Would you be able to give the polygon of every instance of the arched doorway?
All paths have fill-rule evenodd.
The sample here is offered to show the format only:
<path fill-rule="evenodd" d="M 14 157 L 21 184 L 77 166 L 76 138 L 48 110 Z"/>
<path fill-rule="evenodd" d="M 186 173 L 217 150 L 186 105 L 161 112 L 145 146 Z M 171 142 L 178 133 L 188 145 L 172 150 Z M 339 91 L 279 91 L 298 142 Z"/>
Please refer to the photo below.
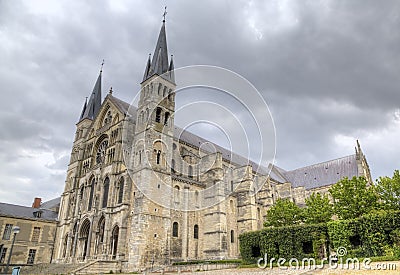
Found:
<path fill-rule="evenodd" d="M 78 228 L 78 222 L 76 222 L 74 226 L 73 231 L 71 237 L 70 254 L 71 257 L 75 256 L 76 248 L 76 244 Z"/>
<path fill-rule="evenodd" d="M 118 243 L 119 231 L 119 227 L 116 225 L 113 230 L 112 233 L 111 242 L 111 246 L 112 258 L 115 259 L 117 255 L 118 249 Z"/>
<path fill-rule="evenodd" d="M 87 219 L 82 223 L 80 231 L 79 236 L 80 245 L 82 258 L 83 260 L 88 256 L 87 254 L 89 242 L 90 223 L 91 222 Z"/>
<path fill-rule="evenodd" d="M 103 252 L 104 233 L 105 231 L 105 219 L 102 215 L 98 223 L 97 242 L 96 254 L 102 254 Z"/>
<path fill-rule="evenodd" d="M 67 253 L 68 240 L 69 236 L 67 233 L 64 238 L 63 247 L 62 258 L 65 258 Z"/>

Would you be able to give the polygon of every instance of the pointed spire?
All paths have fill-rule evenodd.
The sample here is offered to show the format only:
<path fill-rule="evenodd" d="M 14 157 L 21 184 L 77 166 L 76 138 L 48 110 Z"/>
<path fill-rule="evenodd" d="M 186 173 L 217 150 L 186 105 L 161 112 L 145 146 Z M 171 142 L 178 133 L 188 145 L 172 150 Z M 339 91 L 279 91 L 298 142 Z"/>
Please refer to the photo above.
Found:
<path fill-rule="evenodd" d="M 88 96 L 87 98 L 86 96 L 85 101 L 80 117 L 79 121 L 80 119 L 81 121 L 84 115 L 87 107 L 87 100 Z"/>
<path fill-rule="evenodd" d="M 168 55 L 167 44 L 165 28 L 165 22 L 163 22 L 162 25 L 157 42 L 154 52 L 151 67 L 153 68 L 154 72 L 160 75 L 168 71 Z"/>
<path fill-rule="evenodd" d="M 174 67 L 173 59 L 173 55 L 171 55 L 171 58 L 169 67 L 168 72 L 169 70 L 169 76 L 171 81 L 175 83 Z"/>
<path fill-rule="evenodd" d="M 149 78 L 154 75 L 159 75 L 159 76 L 163 75 L 163 77 L 170 81 L 175 82 L 170 78 L 169 74 L 164 74 L 169 71 L 169 67 L 167 43 L 165 27 L 165 21 L 166 9 L 163 16 L 163 21 L 154 51 L 152 58 L 149 57 L 144 74 L 143 81 L 147 80 Z M 150 61 L 151 58 L 151 63 Z"/>
<path fill-rule="evenodd" d="M 101 90 L 101 86 L 102 70 L 104 63 L 104 59 L 103 61 L 99 75 L 95 84 L 91 95 L 87 104 L 85 102 L 84 110 L 80 120 L 82 120 L 86 118 L 93 120 L 95 119 L 100 109 L 101 105 L 101 97 L 102 99 Z"/>
<path fill-rule="evenodd" d="M 142 82 L 143 81 L 145 81 L 151 73 L 150 71 L 151 67 L 151 55 L 150 53 L 148 59 L 144 74 Z"/>

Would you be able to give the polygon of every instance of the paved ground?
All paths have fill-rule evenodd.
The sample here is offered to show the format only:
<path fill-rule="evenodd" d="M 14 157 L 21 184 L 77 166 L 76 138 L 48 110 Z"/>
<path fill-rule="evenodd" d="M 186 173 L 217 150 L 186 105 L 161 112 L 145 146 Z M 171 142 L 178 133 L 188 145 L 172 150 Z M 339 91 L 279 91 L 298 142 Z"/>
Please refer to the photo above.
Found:
<path fill-rule="evenodd" d="M 400 261 L 395 262 L 374 262 L 370 264 L 371 270 L 366 269 L 360 264 L 360 270 L 352 270 L 351 267 L 343 266 L 339 266 L 335 269 L 328 268 L 313 270 L 293 270 L 289 269 L 283 270 L 278 268 L 268 269 L 260 269 L 256 268 L 248 269 L 241 269 L 219 270 L 199 272 L 181 272 L 182 275 L 196 274 L 201 275 L 244 275 L 284 275 L 288 274 L 299 275 L 301 274 L 306 275 L 333 275 L 337 274 L 344 275 L 392 275 L 396 275 L 400 274 Z"/>

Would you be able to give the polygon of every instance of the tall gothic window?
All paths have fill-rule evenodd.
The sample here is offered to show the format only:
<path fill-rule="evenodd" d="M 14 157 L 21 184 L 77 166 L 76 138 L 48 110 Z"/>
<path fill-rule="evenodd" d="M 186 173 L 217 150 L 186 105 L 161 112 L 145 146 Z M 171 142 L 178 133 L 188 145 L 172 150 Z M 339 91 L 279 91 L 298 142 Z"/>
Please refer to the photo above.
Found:
<path fill-rule="evenodd" d="M 156 163 L 159 164 L 160 164 L 161 160 L 161 152 L 162 151 L 158 150 L 156 156 Z"/>
<path fill-rule="evenodd" d="M 108 196 L 109 190 L 109 178 L 107 177 L 104 182 L 103 196 L 102 207 L 103 208 L 107 207 Z"/>
<path fill-rule="evenodd" d="M 198 225 L 196 225 L 198 224 L 194 225 L 194 239 L 198 239 L 199 229 Z"/>
<path fill-rule="evenodd" d="M 168 112 L 165 113 L 164 125 L 167 125 L 168 124 L 169 116 L 170 118 L 170 113 Z"/>
<path fill-rule="evenodd" d="M 189 164 L 188 171 L 188 176 L 189 178 L 193 178 L 193 167 L 190 165 Z"/>
<path fill-rule="evenodd" d="M 177 222 L 174 222 L 173 225 L 173 231 L 172 233 L 173 237 L 178 237 L 179 226 Z"/>
<path fill-rule="evenodd" d="M 124 189 L 124 178 L 121 178 L 121 179 L 119 183 L 118 201 L 118 203 L 122 203 L 123 199 Z"/>
<path fill-rule="evenodd" d="M 159 107 L 157 107 L 156 110 L 156 114 L 155 121 L 159 123 L 161 120 L 161 115 L 162 109 Z"/>
<path fill-rule="evenodd" d="M 91 182 L 91 187 L 89 200 L 88 205 L 88 211 L 90 211 L 92 207 L 94 195 L 95 187 L 95 179 L 93 178 Z"/>
<path fill-rule="evenodd" d="M 175 161 L 176 160 L 172 159 L 171 164 L 171 172 L 175 173 Z"/>
<path fill-rule="evenodd" d="M 230 231 L 231 239 L 231 243 L 234 243 L 235 241 L 234 230 L 232 230 Z"/>

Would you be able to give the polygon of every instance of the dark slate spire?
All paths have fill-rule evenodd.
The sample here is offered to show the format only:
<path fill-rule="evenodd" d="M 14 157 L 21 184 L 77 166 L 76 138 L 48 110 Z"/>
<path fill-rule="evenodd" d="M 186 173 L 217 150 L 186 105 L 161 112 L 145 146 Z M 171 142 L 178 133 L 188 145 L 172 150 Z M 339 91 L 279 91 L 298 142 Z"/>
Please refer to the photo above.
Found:
<path fill-rule="evenodd" d="M 79 121 L 82 120 L 83 117 L 85 113 L 87 106 L 87 97 L 86 97 L 84 105 L 81 113 Z"/>
<path fill-rule="evenodd" d="M 93 90 L 93 91 L 89 99 L 89 101 L 84 107 L 83 113 L 80 120 L 82 120 L 86 118 L 93 120 L 95 119 L 100 109 L 101 105 L 101 85 L 102 69 L 101 69 Z"/>
<path fill-rule="evenodd" d="M 169 76 L 171 81 L 174 82 L 175 82 L 174 67 L 173 59 L 173 55 L 171 55 L 171 59 L 169 67 Z"/>
<path fill-rule="evenodd" d="M 150 71 L 151 67 L 151 54 L 149 54 L 148 60 L 144 74 L 142 82 L 143 81 L 145 81 L 148 77 L 148 76 L 152 74 Z"/>
<path fill-rule="evenodd" d="M 143 80 L 144 81 L 154 75 L 158 75 L 160 76 L 169 71 L 168 53 L 166 36 L 165 25 L 165 20 L 164 18 L 162 25 L 152 59 L 150 64 L 150 56 L 147 64 Z M 170 78 L 170 74 L 167 74 L 162 77 L 173 82 L 175 81 Z"/>

